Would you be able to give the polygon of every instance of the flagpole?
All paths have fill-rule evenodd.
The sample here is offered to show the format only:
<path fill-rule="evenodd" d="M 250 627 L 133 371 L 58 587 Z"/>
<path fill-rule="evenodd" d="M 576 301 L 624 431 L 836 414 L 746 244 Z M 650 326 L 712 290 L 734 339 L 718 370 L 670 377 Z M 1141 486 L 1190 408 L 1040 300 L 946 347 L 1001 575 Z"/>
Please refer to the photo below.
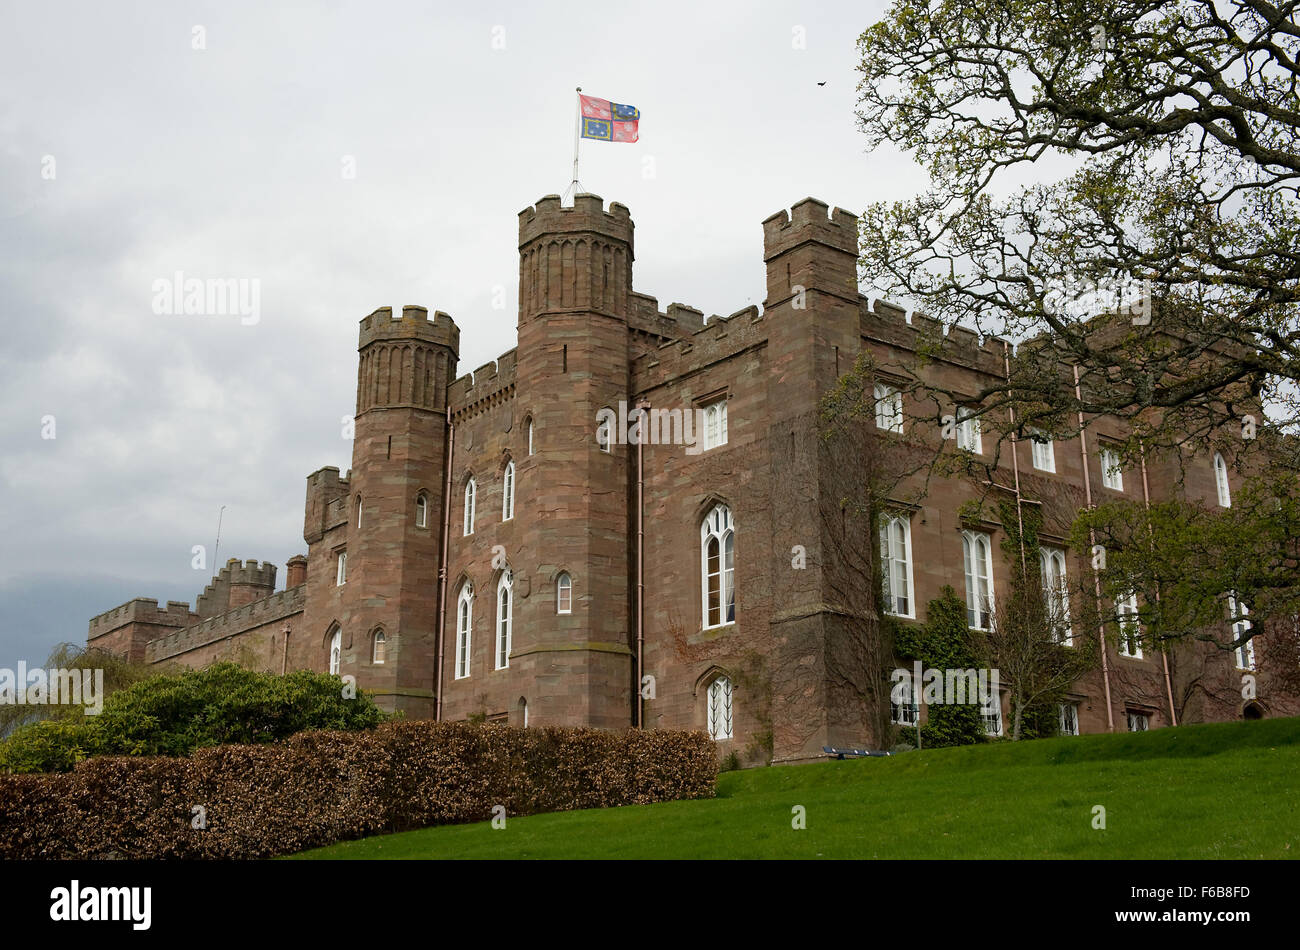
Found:
<path fill-rule="evenodd" d="M 581 106 L 581 87 L 576 87 L 577 98 L 576 105 L 574 147 L 574 156 L 572 178 L 567 194 L 570 189 L 576 194 L 580 185 L 578 176 L 579 158 L 579 149 L 582 111 Z"/>

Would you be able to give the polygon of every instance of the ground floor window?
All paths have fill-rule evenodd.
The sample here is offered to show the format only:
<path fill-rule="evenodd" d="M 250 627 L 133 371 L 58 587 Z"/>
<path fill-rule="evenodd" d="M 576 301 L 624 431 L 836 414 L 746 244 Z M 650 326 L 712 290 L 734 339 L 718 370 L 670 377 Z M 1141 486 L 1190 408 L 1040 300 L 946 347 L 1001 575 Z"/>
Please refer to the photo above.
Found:
<path fill-rule="evenodd" d="M 1148 731 L 1150 724 L 1150 717 L 1148 713 L 1130 710 L 1127 713 L 1127 721 L 1128 731 L 1135 732 Z"/>
<path fill-rule="evenodd" d="M 733 738 L 732 719 L 733 715 L 732 698 L 732 685 L 728 677 L 720 676 L 710 684 L 708 691 L 708 733 L 715 740 Z"/>
<path fill-rule="evenodd" d="M 1060 704 L 1060 716 L 1059 720 L 1060 726 L 1061 735 L 1075 736 L 1079 735 L 1078 708 L 1076 704 L 1070 703 Z"/>

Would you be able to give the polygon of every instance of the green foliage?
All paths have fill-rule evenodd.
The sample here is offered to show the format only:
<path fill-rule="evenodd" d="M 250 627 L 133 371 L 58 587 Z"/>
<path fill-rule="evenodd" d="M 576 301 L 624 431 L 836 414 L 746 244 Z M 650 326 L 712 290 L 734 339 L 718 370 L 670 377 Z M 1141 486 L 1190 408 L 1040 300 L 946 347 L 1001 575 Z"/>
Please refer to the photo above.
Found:
<path fill-rule="evenodd" d="M 77 722 L 50 721 L 24 726 L 0 746 L 0 772 L 66 771 L 79 759 L 91 755 L 185 755 L 199 747 L 230 743 L 255 744 L 274 742 L 301 731 L 323 729 L 352 731 L 372 728 L 387 718 L 361 690 L 353 699 L 345 699 L 339 677 L 299 670 L 285 676 L 248 670 L 230 663 L 220 663 L 203 670 L 152 676 L 108 697 L 100 714 Z"/>
<path fill-rule="evenodd" d="M 87 670 L 103 670 L 104 697 L 159 672 L 143 663 L 131 662 L 114 653 L 96 649 L 87 649 L 68 642 L 57 645 L 43 664 L 43 669 Z M 0 738 L 10 735 L 21 726 L 38 721 L 53 719 L 79 721 L 85 716 L 84 707 L 79 705 L 32 705 L 0 704 Z"/>
<path fill-rule="evenodd" d="M 982 666 L 973 646 L 968 626 L 965 602 L 958 597 L 951 586 L 944 586 L 939 598 L 930 601 L 927 608 L 927 620 L 922 624 L 896 624 L 895 647 L 898 655 L 922 661 L 923 667 L 941 669 L 967 669 Z M 971 744 L 985 741 L 986 736 L 978 704 L 954 705 L 929 705 L 927 721 L 922 724 L 922 746 L 929 748 Z M 916 744 L 915 727 L 902 727 L 899 734 L 901 740 Z"/>
<path fill-rule="evenodd" d="M 78 720 L 68 717 L 44 719 L 19 728 L 0 745 L 0 772 L 24 773 L 69 771 L 81 759 L 100 753 L 103 748 L 103 734 L 93 717 Z"/>

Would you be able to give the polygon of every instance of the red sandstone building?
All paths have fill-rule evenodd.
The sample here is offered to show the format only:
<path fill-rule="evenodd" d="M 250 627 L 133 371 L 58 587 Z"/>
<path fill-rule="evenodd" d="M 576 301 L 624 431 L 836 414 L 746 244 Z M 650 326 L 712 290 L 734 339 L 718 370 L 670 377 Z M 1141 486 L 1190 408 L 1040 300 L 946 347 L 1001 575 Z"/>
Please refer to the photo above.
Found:
<path fill-rule="evenodd" d="M 414 717 L 484 718 L 514 723 L 706 729 L 745 763 L 817 757 L 824 745 L 887 746 L 888 720 L 910 721 L 912 710 L 887 707 L 889 660 L 863 674 L 855 637 L 873 623 L 852 594 L 876 583 L 844 565 L 870 562 L 875 541 L 858 522 L 827 516 L 827 500 L 843 489 L 846 463 L 819 443 L 819 401 L 865 348 L 885 367 L 907 360 L 930 322 L 857 292 L 857 218 L 810 198 L 764 221 L 765 305 L 710 319 L 680 303 L 666 307 L 633 289 L 633 224 L 626 206 L 579 194 L 570 208 L 551 195 L 521 213 L 518 347 L 468 375 L 457 377 L 459 329 L 449 316 L 416 307 L 377 310 L 361 321 L 354 455 L 348 476 L 329 466 L 307 477 L 304 531 L 309 553 L 289 560 L 285 589 L 275 593 L 276 566 L 231 560 L 194 606 L 137 599 L 91 619 L 87 644 L 153 662 L 200 666 L 225 658 L 277 672 L 305 668 L 351 676 L 382 705 Z M 1268 697 L 1265 671 L 1258 703 L 1235 700 L 1240 676 L 1267 662 L 1266 650 L 1195 651 L 1174 682 L 1165 656 L 1133 639 L 1106 640 L 1104 668 L 1078 682 L 1060 711 L 1064 731 L 1097 732 L 1246 716 L 1296 711 L 1290 700 Z M 999 525 L 972 523 L 958 512 L 977 490 L 957 479 L 931 485 L 922 499 L 901 496 L 884 516 L 892 613 L 919 619 L 945 584 L 966 592 L 972 625 L 985 624 L 1006 583 Z M 1123 433 L 1100 419 L 1081 441 L 1003 445 L 995 469 L 1044 512 L 1044 577 L 1076 583 L 1088 567 L 1081 552 L 1067 550 L 1065 528 L 1080 508 L 1103 497 L 1153 498 L 1175 481 L 1152 459 L 1145 477 L 1102 464 L 1107 440 Z M 973 393 L 1003 370 L 1001 343 L 954 328 L 931 365 L 950 389 Z M 900 431 L 913 411 L 884 374 L 873 440 L 924 439 L 927 432 Z M 1229 504 L 1234 476 L 1223 460 L 1190 464 L 1183 490 Z M 659 430 L 649 445 L 624 438 L 645 405 Z M 957 435 L 962 449 L 992 452 L 969 423 Z M 1079 647 L 1098 650 L 1101 634 L 1078 630 Z"/>

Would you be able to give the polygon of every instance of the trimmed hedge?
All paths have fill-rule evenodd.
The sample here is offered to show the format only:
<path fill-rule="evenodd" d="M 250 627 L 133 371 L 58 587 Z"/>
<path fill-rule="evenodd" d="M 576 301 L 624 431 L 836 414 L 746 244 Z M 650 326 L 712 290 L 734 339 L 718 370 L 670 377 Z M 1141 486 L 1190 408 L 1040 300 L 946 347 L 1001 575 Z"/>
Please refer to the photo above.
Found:
<path fill-rule="evenodd" d="M 230 745 L 201 748 L 188 757 L 97 757 L 78 763 L 72 772 L 48 775 L 0 775 L 0 859 L 247 859 L 271 857 L 349 839 L 434 825 L 480 821 L 493 817 L 493 806 L 503 805 L 507 816 L 713 796 L 716 773 L 715 745 L 705 734 L 656 730 L 614 732 L 582 728 L 533 728 L 414 721 L 387 723 L 367 732 L 303 732 L 275 745 Z M 194 829 L 195 806 L 203 806 L 207 828 Z"/>

